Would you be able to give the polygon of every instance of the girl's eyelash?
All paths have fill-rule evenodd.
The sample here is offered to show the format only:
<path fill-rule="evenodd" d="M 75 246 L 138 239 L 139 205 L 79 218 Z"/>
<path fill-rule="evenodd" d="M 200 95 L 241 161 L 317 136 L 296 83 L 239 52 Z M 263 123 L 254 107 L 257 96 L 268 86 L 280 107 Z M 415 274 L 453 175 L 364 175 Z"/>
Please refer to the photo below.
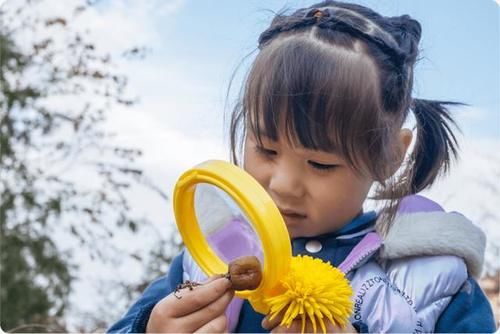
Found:
<path fill-rule="evenodd" d="M 258 153 L 263 154 L 267 156 L 273 156 L 277 154 L 277 152 L 273 150 L 267 149 L 261 146 L 256 146 L 255 148 L 257 152 Z"/>
<path fill-rule="evenodd" d="M 333 169 L 339 165 L 331 164 L 324 164 L 318 163 L 314 161 L 308 161 L 309 165 L 310 165 L 315 169 L 322 171 L 328 171 Z M 255 146 L 255 148 L 256 152 L 265 156 L 269 158 L 274 156 L 277 155 L 277 152 L 273 150 L 260 146 Z"/>
<path fill-rule="evenodd" d="M 323 164 L 312 161 L 308 161 L 309 164 L 314 168 L 322 171 L 326 171 L 334 169 L 338 165 Z"/>

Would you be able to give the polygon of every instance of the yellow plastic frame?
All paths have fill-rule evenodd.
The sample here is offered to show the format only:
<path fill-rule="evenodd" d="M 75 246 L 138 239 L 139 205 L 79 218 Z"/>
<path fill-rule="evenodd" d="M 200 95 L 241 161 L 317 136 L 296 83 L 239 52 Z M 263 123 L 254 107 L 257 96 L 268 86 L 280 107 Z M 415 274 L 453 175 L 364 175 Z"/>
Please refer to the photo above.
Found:
<path fill-rule="evenodd" d="M 194 196 L 196 183 L 204 183 L 211 184 L 226 192 L 239 206 L 246 214 L 259 237 L 262 245 L 264 258 L 263 277 L 261 283 L 256 290 L 236 291 L 236 296 L 248 299 L 256 311 L 263 313 L 268 313 L 268 306 L 262 302 L 262 298 L 268 295 L 284 275 L 288 272 L 292 253 L 290 240 L 286 226 L 278 209 L 268 194 L 253 177 L 240 168 L 227 162 L 218 160 L 210 160 L 196 166 L 182 174 L 175 187 L 173 200 L 174 212 L 177 225 L 185 245 L 196 262 L 208 276 L 227 272 L 227 264 L 218 257 L 206 240 L 197 222 L 194 206 Z"/>

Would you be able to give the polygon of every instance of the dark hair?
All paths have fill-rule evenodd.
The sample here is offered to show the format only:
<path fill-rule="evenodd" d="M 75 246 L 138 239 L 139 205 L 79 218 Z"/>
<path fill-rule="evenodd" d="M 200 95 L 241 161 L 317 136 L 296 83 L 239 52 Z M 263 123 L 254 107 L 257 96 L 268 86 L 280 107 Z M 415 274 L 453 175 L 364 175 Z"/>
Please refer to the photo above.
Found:
<path fill-rule="evenodd" d="M 269 27 L 259 36 L 259 51 L 247 76 L 241 98 L 236 105 L 231 116 L 230 133 L 232 159 L 236 164 L 247 126 L 260 142 L 262 133 L 275 140 L 278 136 L 278 124 L 285 124 L 287 139 L 306 148 L 338 152 L 357 172 L 370 174 L 380 185 L 374 198 L 390 200 L 385 211 L 391 220 L 400 197 L 418 192 L 432 184 L 440 172 L 448 169 L 452 155 L 457 156 L 457 142 L 450 126 L 455 125 L 446 107 L 454 102 L 413 99 L 411 95 L 413 86 L 413 69 L 417 60 L 421 29 L 420 24 L 409 16 L 385 17 L 363 6 L 335 1 L 325 1 L 307 8 L 298 10 L 291 15 L 277 14 Z M 397 179 L 391 178 L 401 161 L 396 138 L 411 109 L 415 113 L 417 125 L 417 139 L 405 170 Z"/>

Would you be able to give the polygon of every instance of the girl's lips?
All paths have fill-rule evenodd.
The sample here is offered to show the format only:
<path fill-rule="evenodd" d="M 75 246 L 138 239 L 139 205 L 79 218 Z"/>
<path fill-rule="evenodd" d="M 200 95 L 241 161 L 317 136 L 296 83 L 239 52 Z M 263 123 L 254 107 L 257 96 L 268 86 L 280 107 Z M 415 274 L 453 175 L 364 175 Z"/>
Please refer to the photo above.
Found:
<path fill-rule="evenodd" d="M 282 216 L 285 223 L 288 228 L 288 229 L 293 228 L 298 228 L 303 225 L 306 221 L 307 216 L 299 214 L 293 213 L 295 214 L 290 214 L 282 213 Z"/>
<path fill-rule="evenodd" d="M 295 219 L 303 219 L 307 217 L 307 215 L 291 210 L 283 209 L 279 209 L 279 210 L 283 217 L 285 217 Z"/>

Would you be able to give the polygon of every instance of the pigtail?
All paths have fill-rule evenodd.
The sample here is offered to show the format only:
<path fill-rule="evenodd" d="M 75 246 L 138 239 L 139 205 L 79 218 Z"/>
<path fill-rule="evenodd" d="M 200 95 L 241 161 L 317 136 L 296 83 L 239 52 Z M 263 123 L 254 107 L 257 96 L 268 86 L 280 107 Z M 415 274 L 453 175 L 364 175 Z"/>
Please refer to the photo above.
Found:
<path fill-rule="evenodd" d="M 452 159 L 458 158 L 458 144 L 451 127 L 459 128 L 451 117 L 447 107 L 455 105 L 465 105 L 461 103 L 444 101 L 435 101 L 420 99 L 413 99 L 410 107 L 413 111 L 416 119 L 417 136 L 414 148 L 411 154 L 405 170 L 399 176 L 394 175 L 391 181 L 381 185 L 371 198 L 386 201 L 377 221 L 376 228 L 381 235 L 386 235 L 395 219 L 401 199 L 406 196 L 417 193 L 433 184 L 439 174 L 448 171 Z"/>
<path fill-rule="evenodd" d="M 447 172 L 452 159 L 457 157 L 458 143 L 451 127 L 459 128 L 450 115 L 447 106 L 460 105 L 464 105 L 461 103 L 453 102 L 435 101 L 420 99 L 414 99 L 411 108 L 413 110 L 417 124 L 417 137 L 415 146 L 410 159 L 410 174 L 408 180 L 410 193 L 416 193 L 432 185 L 438 175 L 441 171 Z"/>

